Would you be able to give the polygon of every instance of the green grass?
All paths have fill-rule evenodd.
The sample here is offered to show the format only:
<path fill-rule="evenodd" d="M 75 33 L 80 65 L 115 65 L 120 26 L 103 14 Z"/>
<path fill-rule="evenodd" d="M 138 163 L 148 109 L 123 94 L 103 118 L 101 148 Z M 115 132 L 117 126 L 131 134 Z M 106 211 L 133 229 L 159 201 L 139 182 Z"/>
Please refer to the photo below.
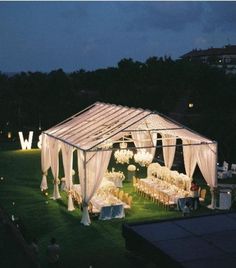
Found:
<path fill-rule="evenodd" d="M 1 164 L 0 177 L 4 177 L 4 180 L 0 180 L 0 205 L 6 210 L 9 215 L 13 214 L 19 218 L 20 227 L 25 238 L 29 242 L 34 236 L 39 240 L 40 256 L 39 256 L 42 267 L 46 267 L 45 257 L 47 245 L 51 237 L 56 237 L 62 249 L 61 260 L 61 267 L 87 267 L 91 264 L 95 267 L 143 267 L 144 263 L 128 257 L 125 247 L 125 243 L 121 231 L 122 223 L 129 222 L 152 220 L 165 219 L 175 217 L 182 217 L 181 213 L 177 211 L 166 211 L 158 207 L 157 205 L 135 193 L 131 183 L 127 182 L 124 183 L 124 190 L 133 196 L 133 203 L 132 210 L 126 213 L 126 219 L 116 219 L 108 221 L 101 221 L 94 219 L 89 227 L 85 227 L 80 224 L 81 217 L 81 213 L 78 208 L 72 212 L 67 212 L 67 199 L 64 193 L 62 193 L 62 199 L 58 201 L 54 201 L 43 195 L 40 191 L 41 174 L 40 167 L 40 150 L 36 150 L 25 151 L 17 150 L 0 152 L 0 162 Z M 48 185 L 49 183 L 49 197 L 52 193 L 52 177 L 49 173 Z M 145 176 L 145 169 L 140 168 L 138 176 Z M 195 214 L 205 213 L 208 209 L 202 208 Z M 125 167 L 120 166 L 116 167 L 116 171 Z M 116 165 L 111 162 L 111 167 Z"/>

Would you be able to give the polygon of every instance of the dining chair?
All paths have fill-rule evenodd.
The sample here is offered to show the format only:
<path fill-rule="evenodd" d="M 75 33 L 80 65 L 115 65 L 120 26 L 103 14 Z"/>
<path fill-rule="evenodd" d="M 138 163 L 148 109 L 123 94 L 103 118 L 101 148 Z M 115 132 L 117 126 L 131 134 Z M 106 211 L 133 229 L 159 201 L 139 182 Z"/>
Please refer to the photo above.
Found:
<path fill-rule="evenodd" d="M 124 191 L 122 190 L 119 191 L 118 199 L 121 200 L 122 200 L 124 193 Z"/>
<path fill-rule="evenodd" d="M 236 164 L 231 164 L 231 170 L 232 174 L 234 174 L 235 176 L 236 172 Z"/>
<path fill-rule="evenodd" d="M 200 193 L 199 199 L 200 203 L 203 203 L 205 201 L 206 193 L 206 189 L 202 189 Z"/>

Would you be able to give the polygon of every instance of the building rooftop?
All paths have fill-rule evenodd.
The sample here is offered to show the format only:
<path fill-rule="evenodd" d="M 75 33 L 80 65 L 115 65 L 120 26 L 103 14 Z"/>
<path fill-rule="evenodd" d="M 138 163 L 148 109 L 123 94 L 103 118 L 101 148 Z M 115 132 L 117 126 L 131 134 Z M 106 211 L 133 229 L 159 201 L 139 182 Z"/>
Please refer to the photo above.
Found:
<path fill-rule="evenodd" d="M 203 50 L 200 49 L 200 50 L 195 49 L 181 56 L 180 58 L 189 58 L 193 57 L 210 56 L 215 56 L 228 55 L 232 55 L 232 54 L 236 55 L 236 45 L 226 45 L 225 47 L 221 48 L 210 48 Z"/>

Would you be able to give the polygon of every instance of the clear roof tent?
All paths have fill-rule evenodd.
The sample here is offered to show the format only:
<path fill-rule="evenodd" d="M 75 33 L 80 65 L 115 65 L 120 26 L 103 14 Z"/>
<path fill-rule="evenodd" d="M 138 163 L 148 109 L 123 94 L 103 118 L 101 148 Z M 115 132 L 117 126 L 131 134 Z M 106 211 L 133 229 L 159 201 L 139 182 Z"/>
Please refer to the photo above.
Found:
<path fill-rule="evenodd" d="M 78 149 L 85 151 L 91 151 L 101 149 L 100 145 L 107 140 L 110 140 L 114 142 L 128 134 L 135 131 L 150 131 L 162 134 L 168 134 L 176 137 L 177 138 L 190 140 L 197 144 L 207 144 L 215 142 L 199 134 L 159 113 L 139 108 L 131 108 L 124 106 L 97 102 L 62 122 L 44 132 L 45 134 L 68 144 Z"/>
<path fill-rule="evenodd" d="M 78 169 L 84 208 L 81 223 L 88 226 L 90 222 L 88 211 L 88 204 L 100 184 L 111 157 L 112 151 L 120 148 L 112 145 L 117 143 L 130 142 L 129 147 L 135 150 L 143 148 L 150 151 L 154 148 L 154 156 L 156 147 L 163 147 L 163 154 L 166 168 L 171 168 L 173 162 L 176 146 L 183 146 L 184 163 L 186 170 L 193 169 L 190 173 L 195 171 L 194 170 L 197 163 L 212 192 L 211 208 L 215 207 L 214 187 L 217 187 L 217 172 L 216 168 L 217 158 L 217 143 L 199 134 L 163 115 L 159 113 L 139 108 L 131 108 L 124 106 L 97 102 L 62 122 L 43 132 L 42 139 L 41 164 L 43 176 L 42 178 L 41 189 L 47 189 L 47 183 L 46 178 L 48 169 L 51 168 L 54 179 L 54 185 L 53 198 L 56 199 L 60 198 L 58 185 L 59 167 L 58 155 L 60 150 L 62 151 L 64 171 L 67 184 L 69 185 L 68 210 L 73 210 L 71 191 L 72 183 L 73 150 L 77 148 L 77 153 Z M 158 138 L 157 134 L 161 135 L 162 145 L 155 145 Z M 181 144 L 176 143 L 177 139 L 183 140 Z M 107 144 L 112 144 L 108 148 Z"/>

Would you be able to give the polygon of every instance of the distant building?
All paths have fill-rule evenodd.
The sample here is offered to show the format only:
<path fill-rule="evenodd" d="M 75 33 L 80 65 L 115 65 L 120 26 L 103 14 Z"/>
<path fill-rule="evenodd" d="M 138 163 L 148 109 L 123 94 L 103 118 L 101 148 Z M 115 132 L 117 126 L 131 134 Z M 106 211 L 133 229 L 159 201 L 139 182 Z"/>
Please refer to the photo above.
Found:
<path fill-rule="evenodd" d="M 225 47 L 221 48 L 211 48 L 204 50 L 199 50 L 195 49 L 181 56 L 182 59 L 192 61 L 198 61 L 220 68 L 224 69 L 226 73 L 231 73 L 236 74 L 236 45 L 226 45 Z"/>

